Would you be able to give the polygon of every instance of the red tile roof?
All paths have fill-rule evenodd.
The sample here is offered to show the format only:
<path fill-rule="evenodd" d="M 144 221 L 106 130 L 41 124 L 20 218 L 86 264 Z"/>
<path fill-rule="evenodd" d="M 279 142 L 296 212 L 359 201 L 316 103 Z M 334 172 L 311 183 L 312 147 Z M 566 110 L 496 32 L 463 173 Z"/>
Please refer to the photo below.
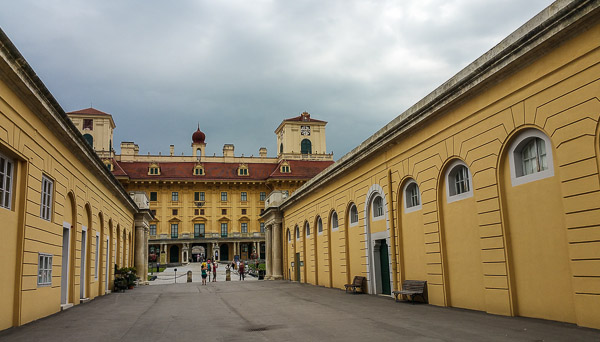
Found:
<path fill-rule="evenodd" d="M 199 176 L 193 175 L 193 170 L 196 164 L 195 162 L 163 162 L 157 163 L 160 168 L 160 175 L 148 175 L 148 168 L 151 163 L 147 162 L 119 162 L 115 161 L 113 174 L 117 177 L 126 177 L 132 180 L 166 179 L 171 180 L 241 180 L 265 181 L 270 178 L 285 179 L 310 179 L 333 163 L 333 161 L 287 161 L 290 165 L 291 173 L 282 174 L 278 164 L 264 163 L 247 163 L 249 174 L 248 176 L 238 176 L 237 171 L 240 163 L 208 162 L 203 162 L 205 175 Z"/>
<path fill-rule="evenodd" d="M 309 113 L 304 112 L 302 116 L 302 114 L 299 116 L 291 118 L 286 119 L 283 121 L 296 121 L 309 122 L 313 122 L 328 123 L 325 121 L 319 120 L 311 118 Z"/>
<path fill-rule="evenodd" d="M 94 108 L 90 107 L 90 108 L 69 112 L 66 114 L 74 114 L 93 115 L 106 115 L 110 116 L 110 114 L 100 111 Z"/>
<path fill-rule="evenodd" d="M 284 161 L 280 162 L 270 175 L 269 178 L 284 179 L 309 179 L 313 177 L 333 163 L 333 161 L 314 161 L 292 160 L 286 160 L 290 167 L 290 173 L 281 173 L 281 165 Z"/>

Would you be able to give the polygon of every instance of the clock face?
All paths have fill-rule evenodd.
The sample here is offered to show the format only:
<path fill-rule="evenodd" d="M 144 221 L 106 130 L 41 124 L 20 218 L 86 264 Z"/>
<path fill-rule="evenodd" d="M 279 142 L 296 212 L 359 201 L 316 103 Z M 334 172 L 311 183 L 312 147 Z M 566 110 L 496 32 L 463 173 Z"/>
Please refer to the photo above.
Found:
<path fill-rule="evenodd" d="M 301 126 L 301 127 L 300 131 L 301 135 L 309 136 L 310 134 L 310 126 Z"/>

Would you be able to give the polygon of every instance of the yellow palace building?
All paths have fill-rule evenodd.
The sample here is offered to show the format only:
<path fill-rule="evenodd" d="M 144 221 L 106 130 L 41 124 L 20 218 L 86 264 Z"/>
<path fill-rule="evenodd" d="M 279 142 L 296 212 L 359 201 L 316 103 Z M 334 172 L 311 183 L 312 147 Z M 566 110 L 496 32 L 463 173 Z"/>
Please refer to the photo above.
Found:
<path fill-rule="evenodd" d="M 600 44 L 600 1 L 557 1 L 416 104 L 285 199 L 276 191 L 261 218 L 272 233 L 268 239 L 267 272 L 272 277 L 343 289 L 356 276 L 365 276 L 367 291 L 372 294 L 388 295 L 406 280 L 427 280 L 428 300 L 430 304 L 477 310 L 500 315 L 523 316 L 573 323 L 587 327 L 600 328 Z"/>
<path fill-rule="evenodd" d="M 222 156 L 206 156 L 206 135 L 199 128 L 191 134 L 191 149 L 188 155 L 175 155 L 175 147 L 171 144 L 169 155 L 141 155 L 137 144 L 130 142 L 121 143 L 121 154 L 115 154 L 112 148 L 114 122 L 111 115 L 92 108 L 67 113 L 91 146 L 99 151 L 107 167 L 129 192 L 144 192 L 149 199 L 149 205 L 154 218 L 149 224 L 149 255 L 158 255 L 157 261 L 164 265 L 196 262 L 205 257 L 221 261 L 239 259 L 264 258 L 265 250 L 265 236 L 264 223 L 260 218 L 267 194 L 274 190 L 291 192 L 333 163 L 333 155 L 326 152 L 325 128 L 326 122 L 312 118 L 306 111 L 299 116 L 283 120 L 275 131 L 279 148 L 277 157 L 267 157 L 267 148 L 260 148 L 258 156 L 235 156 L 235 146 L 230 144 L 224 145 Z"/>
<path fill-rule="evenodd" d="M 2 224 L 0 235 L 4 268 L 0 280 L 0 330 L 27 323 L 110 292 L 114 277 L 114 267 L 134 266 L 138 267 L 138 276 L 145 277 L 144 252 L 150 212 L 144 209 L 145 195 L 134 193 L 132 198 L 114 177 L 78 130 L 6 35 L 0 29 L 0 220 Z"/>

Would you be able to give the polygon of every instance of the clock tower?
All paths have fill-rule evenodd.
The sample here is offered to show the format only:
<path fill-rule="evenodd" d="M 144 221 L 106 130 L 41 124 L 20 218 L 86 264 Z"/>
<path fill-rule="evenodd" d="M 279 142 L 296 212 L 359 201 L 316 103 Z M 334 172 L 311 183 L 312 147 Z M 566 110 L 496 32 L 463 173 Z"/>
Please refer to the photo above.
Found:
<path fill-rule="evenodd" d="M 327 122 L 312 118 L 308 112 L 303 112 L 300 116 L 287 119 L 282 122 L 275 131 L 277 137 L 278 157 L 281 161 L 283 159 L 290 160 L 296 159 L 301 160 L 333 160 L 333 153 L 327 154 L 326 145 L 325 127 Z"/>

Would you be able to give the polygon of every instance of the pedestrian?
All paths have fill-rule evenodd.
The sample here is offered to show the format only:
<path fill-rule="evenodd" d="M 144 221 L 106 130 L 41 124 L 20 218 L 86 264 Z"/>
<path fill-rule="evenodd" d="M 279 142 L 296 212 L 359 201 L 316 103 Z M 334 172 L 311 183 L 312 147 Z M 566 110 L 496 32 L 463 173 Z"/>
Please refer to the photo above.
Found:
<path fill-rule="evenodd" d="M 201 271 L 202 281 L 202 285 L 206 285 L 207 272 L 207 268 L 206 263 L 203 263 L 202 266 Z"/>
<path fill-rule="evenodd" d="M 244 280 L 245 266 L 243 261 L 239 263 L 238 270 L 239 276 L 241 281 L 243 281 Z"/>
<path fill-rule="evenodd" d="M 211 273 L 212 267 L 210 258 L 209 260 L 208 258 L 207 265 L 208 280 L 210 283 L 211 279 Z"/>
<path fill-rule="evenodd" d="M 212 267 L 213 275 L 213 282 L 216 282 L 216 276 L 218 275 L 216 275 L 218 264 L 218 263 L 213 261 Z"/>

